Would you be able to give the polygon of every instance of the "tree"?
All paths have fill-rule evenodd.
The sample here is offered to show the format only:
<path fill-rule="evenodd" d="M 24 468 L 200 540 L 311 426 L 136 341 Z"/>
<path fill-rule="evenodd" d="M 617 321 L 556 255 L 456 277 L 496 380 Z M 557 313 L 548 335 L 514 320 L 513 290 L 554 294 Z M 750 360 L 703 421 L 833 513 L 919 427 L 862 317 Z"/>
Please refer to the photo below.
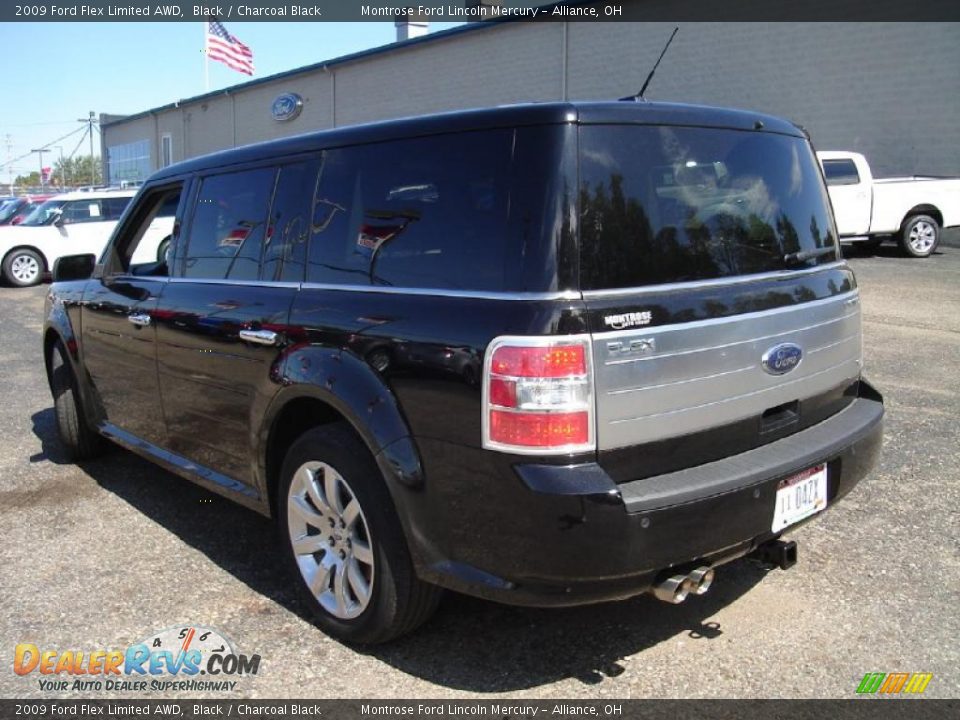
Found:
<path fill-rule="evenodd" d="M 18 175 L 14 181 L 14 186 L 22 188 L 31 188 L 40 186 L 40 175 L 38 171 L 33 171 L 25 175 Z"/>
<path fill-rule="evenodd" d="M 72 158 L 64 158 L 62 166 L 58 158 L 54 164 L 53 180 L 57 185 L 79 186 L 100 184 L 102 180 L 102 166 L 100 157 L 76 156 Z"/>

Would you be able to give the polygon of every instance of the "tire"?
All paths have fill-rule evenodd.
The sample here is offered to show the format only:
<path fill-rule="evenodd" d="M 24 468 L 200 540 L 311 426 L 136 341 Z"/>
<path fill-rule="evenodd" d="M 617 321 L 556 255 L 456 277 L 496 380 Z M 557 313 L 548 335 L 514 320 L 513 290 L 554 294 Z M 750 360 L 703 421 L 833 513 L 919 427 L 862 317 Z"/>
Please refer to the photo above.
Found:
<path fill-rule="evenodd" d="M 158 246 L 157 253 L 157 263 L 164 263 L 166 260 L 166 254 L 171 242 L 171 237 L 167 236 L 161 240 Z"/>
<path fill-rule="evenodd" d="M 50 360 L 50 383 L 53 395 L 58 434 L 70 460 L 77 461 L 90 459 L 102 454 L 104 447 L 104 440 L 88 423 L 80 405 L 76 381 L 62 344 L 59 340 L 54 346 Z"/>
<path fill-rule="evenodd" d="M 346 422 L 312 428 L 293 443 L 284 460 L 277 503 L 278 528 L 284 559 L 303 601 L 311 610 L 317 623 L 328 635 L 349 643 L 368 644 L 383 643 L 413 630 L 431 617 L 441 598 L 441 589 L 423 582 L 416 576 L 399 520 L 379 469 L 365 445 Z"/>
<path fill-rule="evenodd" d="M 940 231 L 939 223 L 932 217 L 927 215 L 915 215 L 907 218 L 902 228 L 900 236 L 900 245 L 903 251 L 909 256 L 917 258 L 924 258 L 930 256 L 934 251 L 939 243 Z"/>
<path fill-rule="evenodd" d="M 25 287 L 38 284 L 42 278 L 45 266 L 42 256 L 34 250 L 27 248 L 18 248 L 7 254 L 2 263 L 2 271 L 4 279 L 10 284 L 17 287 Z"/>

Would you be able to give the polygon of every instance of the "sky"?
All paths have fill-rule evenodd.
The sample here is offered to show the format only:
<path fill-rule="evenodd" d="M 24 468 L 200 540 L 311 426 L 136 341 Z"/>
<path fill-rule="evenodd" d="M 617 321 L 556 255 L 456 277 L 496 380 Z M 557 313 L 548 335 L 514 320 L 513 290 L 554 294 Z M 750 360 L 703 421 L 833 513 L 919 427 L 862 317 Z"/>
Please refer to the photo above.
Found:
<path fill-rule="evenodd" d="M 132 114 L 205 92 L 204 75 L 204 22 L 158 23 L 77 23 L 0 23 L 0 45 L 5 59 L 0 104 L 0 165 L 25 154 L 29 156 L 12 164 L 12 176 L 40 169 L 38 154 L 30 152 L 80 128 L 80 132 L 53 144 L 61 146 L 68 157 L 82 138 L 82 119 L 90 113 Z M 224 23 L 229 31 L 253 50 L 256 71 L 254 79 L 394 42 L 396 34 L 393 21 L 344 23 L 304 22 Z M 216 90 L 252 79 L 217 62 L 209 62 L 210 90 Z M 461 23 L 431 23 L 430 32 L 436 32 Z M 0 182 L 8 182 L 11 168 L 0 166 Z M 60 155 L 57 149 L 43 157 L 47 167 Z M 76 154 L 89 154 L 89 142 L 85 139 Z M 95 153 L 99 153 L 99 136 L 94 141 Z"/>

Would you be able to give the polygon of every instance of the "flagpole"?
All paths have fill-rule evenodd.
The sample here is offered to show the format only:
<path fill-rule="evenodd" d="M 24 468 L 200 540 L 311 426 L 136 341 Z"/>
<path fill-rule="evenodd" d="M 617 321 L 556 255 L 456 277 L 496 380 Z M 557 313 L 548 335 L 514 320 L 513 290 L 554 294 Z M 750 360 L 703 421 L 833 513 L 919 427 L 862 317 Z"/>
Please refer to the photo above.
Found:
<path fill-rule="evenodd" d="M 209 92 L 210 88 L 209 69 L 209 65 L 207 51 L 207 42 L 208 24 L 205 20 L 202 24 L 204 31 L 203 59 L 204 67 L 205 92 Z"/>

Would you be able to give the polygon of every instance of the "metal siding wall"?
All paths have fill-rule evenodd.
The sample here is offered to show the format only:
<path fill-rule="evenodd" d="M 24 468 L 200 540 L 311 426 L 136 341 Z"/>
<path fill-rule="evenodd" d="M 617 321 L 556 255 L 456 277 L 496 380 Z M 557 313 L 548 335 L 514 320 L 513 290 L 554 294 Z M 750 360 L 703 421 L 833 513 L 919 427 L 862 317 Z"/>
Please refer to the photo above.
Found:
<path fill-rule="evenodd" d="M 232 96 L 222 96 L 202 102 L 185 106 L 181 110 L 185 121 L 186 145 L 184 151 L 187 157 L 201 155 L 232 147 L 234 146 L 234 100 Z"/>
<path fill-rule="evenodd" d="M 537 25 L 518 23 L 475 31 L 443 40 L 405 49 L 386 57 L 376 56 L 336 69 L 337 125 L 346 125 L 390 118 L 460 109 L 523 102 L 558 99 L 561 88 L 560 42 L 562 27 L 559 23 Z"/>
<path fill-rule="evenodd" d="M 879 175 L 915 173 L 960 174 L 960 24 L 908 23 L 839 24 L 759 23 L 684 23 L 646 95 L 651 99 L 742 107 L 784 116 L 805 126 L 820 149 L 848 149 L 866 153 Z M 507 23 L 409 47 L 205 100 L 164 112 L 159 114 L 159 131 L 173 133 L 176 160 L 219 149 L 324 128 L 455 109 L 562 98 L 564 80 L 563 23 Z M 567 96 L 571 99 L 613 99 L 638 91 L 674 25 L 665 23 L 582 23 L 567 24 Z M 269 108 L 276 95 L 290 89 L 305 97 L 304 113 L 294 121 L 281 124 L 270 119 Z M 152 137 L 152 119 L 146 118 L 104 128 L 109 144 Z"/>
<path fill-rule="evenodd" d="M 752 109 L 783 116 L 807 127 L 817 148 L 863 151 L 879 175 L 922 173 L 960 174 L 960 45 L 960 25 L 924 23 L 817 24 L 783 23 L 704 23 L 683 25 L 646 94 L 649 99 L 722 105 Z M 612 24 L 574 23 L 570 25 L 570 98 L 605 100 L 638 91 L 673 28 L 671 24 Z"/>

